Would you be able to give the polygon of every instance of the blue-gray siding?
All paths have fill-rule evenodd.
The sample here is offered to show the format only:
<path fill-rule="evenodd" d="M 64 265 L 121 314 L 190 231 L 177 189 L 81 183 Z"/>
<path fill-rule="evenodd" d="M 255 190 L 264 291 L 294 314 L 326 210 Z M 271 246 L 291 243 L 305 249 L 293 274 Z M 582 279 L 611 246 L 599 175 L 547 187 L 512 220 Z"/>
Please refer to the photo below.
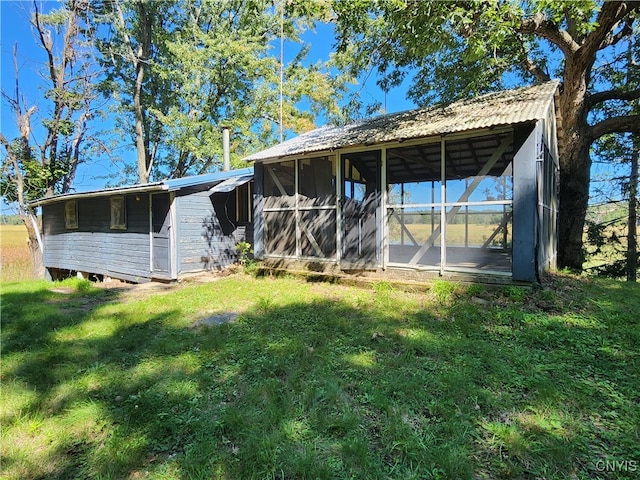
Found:
<path fill-rule="evenodd" d="M 541 141 L 541 129 L 537 124 L 536 126 L 516 153 L 514 158 L 513 177 L 513 251 L 512 272 L 514 280 L 534 282 L 536 277 L 535 261 L 536 227 L 537 190 L 536 185 L 536 153 L 539 149 Z"/>
<path fill-rule="evenodd" d="M 150 278 L 151 274 L 149 267 L 150 248 L 149 244 L 148 195 L 126 196 L 127 224 L 126 230 L 111 230 L 110 225 L 110 203 L 108 197 L 87 198 L 77 200 L 78 208 L 78 229 L 66 229 L 64 219 L 64 201 L 43 206 L 44 258 L 44 267 L 79 271 L 130 279 L 141 279 Z"/>
<path fill-rule="evenodd" d="M 247 241 L 252 242 L 252 230 L 251 225 L 243 224 L 237 225 L 233 222 L 235 218 L 234 199 L 234 192 L 211 194 L 207 191 L 176 197 L 177 236 L 179 273 L 184 273 L 225 267 L 237 261 L 235 246 L 239 241 Z"/>
<path fill-rule="evenodd" d="M 184 273 L 223 268 L 237 261 L 235 246 L 240 241 L 254 242 L 252 224 L 235 225 L 235 192 L 210 194 L 207 190 L 186 189 L 175 194 L 173 213 L 169 221 L 177 223 L 169 229 L 173 238 L 169 244 L 172 251 L 164 253 L 169 265 L 175 265 L 169 272 L 152 271 L 150 266 L 151 250 L 149 194 L 133 195 L 126 196 L 127 230 L 111 230 L 110 225 L 110 201 L 108 196 L 77 199 L 78 211 L 78 229 L 65 229 L 64 201 L 43 205 L 44 258 L 45 268 L 86 272 L 134 281 L 143 281 L 155 278 L 175 278 Z M 168 247 L 154 240 L 154 257 L 161 257 Z M 155 221 L 157 229 L 164 223 L 160 218 Z M 169 193 L 156 193 L 157 199 Z"/>
<path fill-rule="evenodd" d="M 263 188 L 264 170 L 264 164 L 260 163 L 256 163 L 254 166 L 254 199 L 253 224 L 252 241 L 255 257 L 259 259 L 263 258 L 265 253 L 264 246 L 264 208 L 265 200 Z"/>

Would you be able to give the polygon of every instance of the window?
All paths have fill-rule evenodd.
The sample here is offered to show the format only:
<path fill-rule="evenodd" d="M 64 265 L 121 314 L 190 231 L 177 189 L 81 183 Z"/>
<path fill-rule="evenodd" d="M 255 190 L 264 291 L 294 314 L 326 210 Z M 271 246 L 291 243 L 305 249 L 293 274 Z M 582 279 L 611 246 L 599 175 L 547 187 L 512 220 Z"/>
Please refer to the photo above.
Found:
<path fill-rule="evenodd" d="M 72 200 L 65 203 L 65 228 L 70 229 L 78 229 L 78 214 L 77 201 Z"/>
<path fill-rule="evenodd" d="M 125 197 L 119 196 L 121 197 L 112 197 L 110 200 L 110 209 L 111 213 L 110 228 L 113 229 L 117 229 L 126 230 L 126 208 Z"/>
<path fill-rule="evenodd" d="M 253 182 L 249 182 L 236 187 L 236 223 L 248 223 L 252 221 L 253 217 Z"/>

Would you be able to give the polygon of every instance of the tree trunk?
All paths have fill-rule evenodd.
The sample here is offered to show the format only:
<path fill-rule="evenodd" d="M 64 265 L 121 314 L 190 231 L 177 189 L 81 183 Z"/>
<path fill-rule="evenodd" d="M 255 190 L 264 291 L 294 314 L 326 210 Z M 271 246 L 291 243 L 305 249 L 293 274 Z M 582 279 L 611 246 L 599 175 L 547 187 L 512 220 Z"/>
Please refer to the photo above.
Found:
<path fill-rule="evenodd" d="M 144 119 L 143 85 L 148 63 L 150 61 L 152 45 L 152 30 L 153 22 L 152 13 L 149 9 L 149 4 L 144 0 L 138 0 L 136 3 L 136 8 L 138 12 L 139 25 L 139 42 L 135 65 L 136 71 L 136 76 L 134 90 L 134 107 L 136 138 L 136 144 L 138 156 L 138 165 L 139 179 L 140 183 L 145 184 L 149 181 L 151 169 L 151 156 L 149 150 L 149 137 L 150 133 Z"/>
<path fill-rule="evenodd" d="M 24 224 L 27 230 L 28 238 L 28 242 L 32 264 L 32 277 L 35 279 L 41 279 L 45 277 L 45 272 L 43 258 L 43 252 L 42 252 L 39 244 L 38 235 L 33 224 L 28 216 L 21 216 Z"/>
<path fill-rule="evenodd" d="M 561 88 L 557 107 L 561 118 L 561 129 L 558 140 L 560 171 L 560 205 L 558 219 L 558 266 L 580 272 L 584 261 L 583 238 L 584 227 L 589 197 L 591 159 L 589 152 L 591 143 L 586 118 L 587 83 L 585 69 L 575 58 L 569 58 L 565 68 L 565 81 Z"/>
<path fill-rule="evenodd" d="M 591 160 L 589 154 L 589 143 L 583 137 L 575 140 L 572 144 L 573 148 L 566 149 L 561 159 L 560 178 L 560 207 L 558 219 L 558 266 L 581 272 L 584 259 L 583 239 L 584 233 L 584 227 L 589 197 L 590 174 Z"/>
<path fill-rule="evenodd" d="M 143 63 L 139 61 L 136 67 L 136 78 L 134 94 L 134 104 L 135 126 L 136 139 L 137 157 L 137 163 L 139 178 L 139 183 L 144 184 L 148 183 L 149 179 L 148 164 L 148 154 L 145 142 L 144 115 L 142 104 L 142 84 L 144 77 L 145 68 Z"/>

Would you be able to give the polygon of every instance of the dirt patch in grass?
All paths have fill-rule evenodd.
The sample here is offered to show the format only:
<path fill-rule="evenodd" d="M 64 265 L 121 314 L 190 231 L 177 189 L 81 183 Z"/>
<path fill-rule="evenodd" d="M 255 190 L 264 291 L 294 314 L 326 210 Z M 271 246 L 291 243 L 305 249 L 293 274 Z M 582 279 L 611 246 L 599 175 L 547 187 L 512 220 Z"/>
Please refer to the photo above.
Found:
<path fill-rule="evenodd" d="M 206 327 L 216 326 L 235 321 L 240 314 L 237 312 L 225 312 L 208 316 L 198 320 L 194 322 L 193 328 L 197 328 Z"/>

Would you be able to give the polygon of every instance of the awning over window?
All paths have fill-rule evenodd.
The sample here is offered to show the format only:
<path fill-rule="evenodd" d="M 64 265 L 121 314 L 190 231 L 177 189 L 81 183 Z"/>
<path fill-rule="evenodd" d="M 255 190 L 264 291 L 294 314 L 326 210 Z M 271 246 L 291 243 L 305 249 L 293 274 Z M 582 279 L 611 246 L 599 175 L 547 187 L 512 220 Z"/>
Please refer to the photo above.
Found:
<path fill-rule="evenodd" d="M 227 193 L 232 191 L 236 188 L 246 183 L 247 183 L 253 179 L 253 175 L 244 175 L 230 178 L 221 182 L 213 187 L 208 191 L 211 193 Z"/>

